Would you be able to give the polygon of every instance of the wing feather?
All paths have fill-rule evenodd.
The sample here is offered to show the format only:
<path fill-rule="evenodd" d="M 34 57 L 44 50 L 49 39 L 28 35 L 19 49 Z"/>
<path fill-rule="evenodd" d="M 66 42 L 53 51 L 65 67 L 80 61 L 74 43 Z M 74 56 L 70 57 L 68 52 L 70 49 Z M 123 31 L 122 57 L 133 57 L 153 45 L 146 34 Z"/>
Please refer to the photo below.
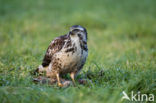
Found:
<path fill-rule="evenodd" d="M 65 43 L 65 40 L 69 38 L 68 37 L 67 35 L 63 35 L 63 36 L 58 37 L 52 41 L 47 49 L 46 53 L 43 59 L 42 66 L 45 67 L 49 65 L 53 58 L 53 55 L 61 50 Z"/>

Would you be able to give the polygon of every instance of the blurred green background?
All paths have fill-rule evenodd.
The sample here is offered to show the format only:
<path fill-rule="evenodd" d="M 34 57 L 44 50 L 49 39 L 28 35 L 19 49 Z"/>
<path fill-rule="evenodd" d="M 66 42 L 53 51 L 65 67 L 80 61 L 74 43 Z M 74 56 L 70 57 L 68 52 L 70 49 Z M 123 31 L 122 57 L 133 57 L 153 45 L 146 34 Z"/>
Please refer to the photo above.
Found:
<path fill-rule="evenodd" d="M 0 103 L 49 103 L 53 102 L 72 103 L 111 103 L 130 102 L 127 100 L 121 101 L 122 91 L 125 91 L 130 96 L 131 91 L 144 93 L 148 94 L 152 93 L 156 95 L 156 0 L 87 0 L 15 0 L 0 0 Z M 36 68 L 41 62 L 45 52 L 50 42 L 56 37 L 67 33 L 71 25 L 81 25 L 88 29 L 88 41 L 89 55 L 87 62 L 78 78 L 86 78 L 92 80 L 93 83 L 90 87 L 79 85 L 80 89 L 74 87 L 64 88 L 53 87 L 49 85 L 35 84 L 32 81 L 32 75 L 29 73 Z"/>

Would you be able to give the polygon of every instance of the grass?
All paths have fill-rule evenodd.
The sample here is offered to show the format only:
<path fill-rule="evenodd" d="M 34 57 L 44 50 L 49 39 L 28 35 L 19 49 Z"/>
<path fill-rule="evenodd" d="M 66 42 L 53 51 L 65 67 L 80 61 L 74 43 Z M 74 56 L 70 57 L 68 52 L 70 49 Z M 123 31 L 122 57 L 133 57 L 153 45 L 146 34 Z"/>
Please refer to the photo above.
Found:
<path fill-rule="evenodd" d="M 97 1 L 81 0 L 77 1 L 71 0 L 64 1 L 54 0 L 26 0 L 28 1 L 20 0 L 0 0 L 0 103 L 49 103 L 53 102 L 72 103 L 124 103 L 130 102 L 127 100 L 121 101 L 122 91 L 124 91 L 130 96 L 131 91 L 149 94 L 153 93 L 156 97 L 156 28 L 156 0 L 95 0 Z M 32 75 L 29 73 L 36 68 L 42 61 L 45 51 L 51 40 L 60 35 L 67 33 L 70 26 L 77 24 L 82 25 L 88 29 L 88 38 L 89 56 L 85 65 L 79 76 L 80 77 L 91 79 L 93 83 L 91 87 L 79 85 L 80 89 L 74 87 L 64 88 L 53 87 L 49 85 L 34 84 L 32 81 Z"/>

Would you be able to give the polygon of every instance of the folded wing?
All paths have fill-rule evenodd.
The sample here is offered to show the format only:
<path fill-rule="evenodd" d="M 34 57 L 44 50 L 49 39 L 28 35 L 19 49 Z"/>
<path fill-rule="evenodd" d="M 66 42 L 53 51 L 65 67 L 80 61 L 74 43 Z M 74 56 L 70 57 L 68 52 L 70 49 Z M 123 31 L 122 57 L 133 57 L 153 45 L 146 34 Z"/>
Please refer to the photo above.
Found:
<path fill-rule="evenodd" d="M 61 50 L 65 43 L 65 40 L 69 38 L 68 37 L 67 35 L 63 35 L 63 36 L 58 37 L 51 42 L 47 50 L 43 60 L 42 65 L 44 67 L 49 66 L 49 65 L 53 58 L 53 55 Z"/>

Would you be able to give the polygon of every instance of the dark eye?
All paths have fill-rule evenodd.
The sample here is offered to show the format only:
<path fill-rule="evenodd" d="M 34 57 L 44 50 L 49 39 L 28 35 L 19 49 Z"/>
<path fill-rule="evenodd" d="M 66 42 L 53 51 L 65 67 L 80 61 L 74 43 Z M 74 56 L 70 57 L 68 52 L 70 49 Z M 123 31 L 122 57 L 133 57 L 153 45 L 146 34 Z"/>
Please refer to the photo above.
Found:
<path fill-rule="evenodd" d="M 79 37 L 81 37 L 81 34 L 78 34 Z"/>

